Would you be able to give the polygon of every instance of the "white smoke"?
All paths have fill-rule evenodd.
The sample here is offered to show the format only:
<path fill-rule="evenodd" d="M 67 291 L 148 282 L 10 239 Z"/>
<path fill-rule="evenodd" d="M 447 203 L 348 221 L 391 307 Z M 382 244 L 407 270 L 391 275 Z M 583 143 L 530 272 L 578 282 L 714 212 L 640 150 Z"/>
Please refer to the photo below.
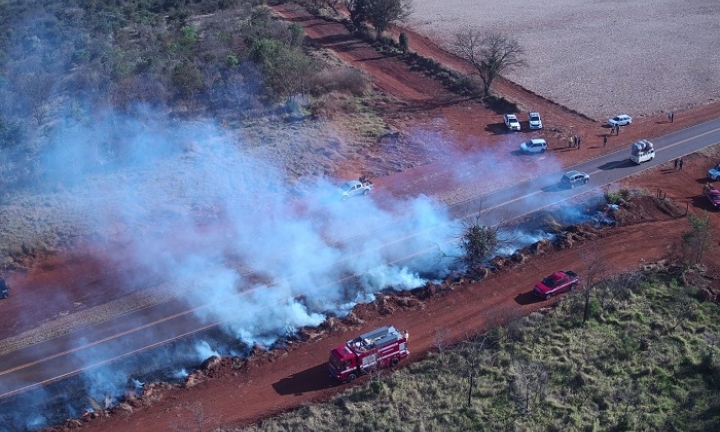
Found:
<path fill-rule="evenodd" d="M 205 340 L 201 340 L 195 344 L 195 350 L 200 361 L 203 361 L 211 357 L 216 356 L 220 356 L 219 352 L 210 347 L 209 343 Z"/>

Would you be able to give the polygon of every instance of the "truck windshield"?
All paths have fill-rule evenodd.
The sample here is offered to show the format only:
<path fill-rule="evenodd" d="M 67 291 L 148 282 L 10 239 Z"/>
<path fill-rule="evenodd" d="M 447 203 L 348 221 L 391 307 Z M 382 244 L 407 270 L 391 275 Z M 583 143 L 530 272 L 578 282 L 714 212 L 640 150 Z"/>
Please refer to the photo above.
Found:
<path fill-rule="evenodd" d="M 550 276 L 543 279 L 542 284 L 548 287 L 554 287 L 555 283 L 554 277 Z"/>
<path fill-rule="evenodd" d="M 331 353 L 330 357 L 329 362 L 336 370 L 342 370 L 342 364 L 341 360 Z"/>

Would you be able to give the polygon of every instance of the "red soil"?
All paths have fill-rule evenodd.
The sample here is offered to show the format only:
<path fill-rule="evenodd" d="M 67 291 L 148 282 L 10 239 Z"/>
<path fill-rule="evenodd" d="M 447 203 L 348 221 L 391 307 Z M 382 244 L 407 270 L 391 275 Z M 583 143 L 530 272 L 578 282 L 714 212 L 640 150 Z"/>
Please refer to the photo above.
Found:
<path fill-rule="evenodd" d="M 333 386 L 327 377 L 325 361 L 330 348 L 361 332 L 387 323 L 409 331 L 413 359 L 422 358 L 433 347 L 432 334 L 435 329 L 445 328 L 456 338 L 535 310 L 547 303 L 530 301 L 529 289 L 538 278 L 559 268 L 572 268 L 582 273 L 586 266 L 581 251 L 592 243 L 615 271 L 635 269 L 642 263 L 667 257 L 687 224 L 682 218 L 676 220 L 650 207 L 645 222 L 604 231 L 595 241 L 576 244 L 573 248 L 531 258 L 511 271 L 494 274 L 480 283 L 459 283 L 453 291 L 434 296 L 423 302 L 400 306 L 391 298 L 384 307 L 360 305 L 355 312 L 364 322 L 353 327 L 341 326 L 306 342 L 293 344 L 286 351 L 262 354 L 237 371 L 224 364 L 191 389 L 157 390 L 155 396 L 135 405 L 135 412 L 131 415 L 122 410 L 82 425 L 84 429 L 99 431 L 149 431 L 166 430 L 174 423 L 182 422 L 188 407 L 200 401 L 209 427 L 246 425 L 307 402 L 325 400 L 347 386 Z M 409 71 L 407 65 L 395 58 L 381 56 L 371 46 L 350 37 L 344 25 L 317 19 L 301 11 L 278 8 L 282 15 L 303 25 L 311 39 L 321 46 L 336 50 L 344 60 L 368 72 L 377 87 L 402 101 L 401 109 L 389 108 L 387 115 L 391 123 L 400 130 L 423 126 L 436 130 L 446 138 L 442 144 L 451 147 L 440 151 L 462 152 L 503 140 L 503 135 L 497 133 L 502 115 L 448 92 L 436 82 L 421 74 Z M 27 275 L 13 275 L 8 282 L 14 287 L 13 296 L 1 305 L 0 324 L 4 337 L 72 308 L 77 301 L 89 306 L 113 299 L 112 277 L 108 278 L 108 266 L 93 252 L 67 257 L 57 256 L 36 264 Z M 622 148 L 639 138 L 651 138 L 720 116 L 720 104 L 699 107 L 676 113 L 674 124 L 668 122 L 665 114 L 639 118 L 618 137 L 611 137 L 606 148 L 602 144 L 602 135 L 606 132 L 601 123 L 588 119 L 502 79 L 495 86 L 495 91 L 543 114 L 546 131 L 533 133 L 544 137 L 565 166 Z M 664 172 L 657 168 L 642 175 L 637 184 L 665 192 L 668 197 L 689 205 L 694 212 L 701 186 L 696 179 L 703 178 L 709 164 L 714 162 L 699 154 L 686 158 L 685 170 L 681 172 Z M 408 31 L 411 49 L 461 70 L 467 68 L 459 59 L 440 50 L 429 40 Z M 392 182 L 411 184 L 413 176 L 451 169 L 453 164 L 439 162 L 393 176 Z M 564 151 L 565 140 L 570 133 L 583 136 L 583 150 Z M 712 252 L 706 259 L 710 271 L 717 275 L 720 258 Z M 720 215 L 713 212 L 711 219 L 716 232 Z M 99 289 L 87 290 L 89 284 L 97 284 Z M 21 313 L 26 315 L 25 322 L 19 319 Z M 54 299 L 50 305 L 41 299 Z M 388 177 L 378 182 L 391 182 Z"/>

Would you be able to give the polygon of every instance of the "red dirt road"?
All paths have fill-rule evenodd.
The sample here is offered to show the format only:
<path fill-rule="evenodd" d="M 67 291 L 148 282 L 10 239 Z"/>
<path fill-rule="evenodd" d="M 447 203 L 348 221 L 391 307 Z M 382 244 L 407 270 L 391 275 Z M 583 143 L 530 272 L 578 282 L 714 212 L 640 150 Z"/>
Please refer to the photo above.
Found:
<path fill-rule="evenodd" d="M 327 377 L 325 364 L 329 349 L 356 334 L 384 324 L 391 324 L 410 332 L 410 348 L 414 359 L 423 357 L 432 347 L 432 331 L 438 328 L 447 328 L 455 338 L 484 329 L 493 324 L 537 309 L 546 303 L 530 302 L 529 289 L 538 278 L 559 268 L 571 268 L 583 272 L 582 250 L 592 242 L 602 256 L 617 271 L 637 268 L 641 264 L 666 257 L 686 226 L 684 219 L 673 219 L 658 211 L 652 211 L 644 223 L 608 230 L 596 241 L 579 244 L 574 248 L 532 258 L 510 271 L 493 275 L 480 283 L 459 285 L 453 290 L 408 308 L 402 308 L 388 301 L 394 311 L 390 316 L 373 305 L 361 305 L 355 310 L 364 323 L 351 329 L 340 329 L 307 342 L 292 345 L 286 351 L 259 356 L 245 368 L 234 371 L 227 365 L 221 366 L 214 375 L 191 389 L 172 389 L 158 392 L 136 407 L 133 415 L 118 409 L 113 416 L 100 418 L 84 425 L 84 430 L 109 431 L 148 431 L 167 430 L 175 423 L 182 422 L 188 406 L 200 401 L 211 427 L 245 425 L 309 401 L 325 400 L 345 386 L 333 386 Z M 457 97 L 426 76 L 410 71 L 399 59 L 381 57 L 371 46 L 350 37 L 343 25 L 320 20 L 296 10 L 282 11 L 286 16 L 304 26 L 309 36 L 319 45 L 336 50 L 344 60 L 370 73 L 377 87 L 406 102 L 402 110 L 387 113 L 391 123 L 400 130 L 422 127 L 435 129 L 446 138 L 443 142 L 449 152 L 467 152 L 506 140 L 508 136 L 498 132 L 501 116 L 477 103 Z M 602 135 L 607 132 L 600 123 L 585 118 L 510 83 L 497 82 L 496 90 L 526 107 L 539 110 L 543 115 L 547 130 L 536 134 L 548 138 L 552 152 L 567 166 L 629 145 L 638 138 L 651 138 L 720 116 L 720 103 L 676 113 L 675 123 L 669 123 L 664 114 L 638 119 L 603 147 Z M 38 323 L 69 308 L 78 301 L 92 306 L 106 300 L 107 289 L 87 291 L 79 281 L 111 286 L 106 276 L 107 267 L 83 259 L 55 257 L 52 265 L 37 263 L 27 276 L 15 276 L 9 280 L 16 294 L 3 306 L 2 312 L 29 305 L 21 298 L 30 293 L 38 298 L 57 294 L 61 299 L 54 308 L 35 311 L 28 323 L 18 321 L 17 314 L 0 313 L 0 327 L 16 333 L 34 321 Z M 689 156 L 683 172 L 655 170 L 641 175 L 637 182 L 651 190 L 662 189 L 670 198 L 689 203 L 691 212 L 707 167 L 716 161 L 700 155 Z M 441 51 L 429 41 L 410 32 L 410 47 L 421 54 L 446 62 L 454 68 L 463 69 L 464 65 L 455 57 Z M 413 179 L 431 173 L 442 176 L 453 164 L 440 161 L 378 181 L 414 185 Z M 583 150 L 566 151 L 564 141 L 570 133 L 583 136 Z M 716 274 L 720 264 L 717 252 L 707 256 L 709 269 Z M 716 213 L 710 215 L 716 232 L 720 215 Z M 407 193 L 429 192 L 409 186 Z"/>

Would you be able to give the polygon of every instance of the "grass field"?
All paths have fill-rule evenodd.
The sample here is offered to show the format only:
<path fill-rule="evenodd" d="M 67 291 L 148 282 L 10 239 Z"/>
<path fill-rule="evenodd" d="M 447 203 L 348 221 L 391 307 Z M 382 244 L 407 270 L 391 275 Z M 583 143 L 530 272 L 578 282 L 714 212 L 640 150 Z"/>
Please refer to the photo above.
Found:
<path fill-rule="evenodd" d="M 511 0 L 500 2 L 485 2 L 414 0 L 414 12 L 409 21 L 409 26 L 446 46 L 451 43 L 457 30 L 469 26 L 493 32 L 504 32 L 516 38 L 526 50 L 528 66 L 507 75 L 510 79 L 550 99 L 597 119 L 602 119 L 623 112 L 633 115 L 650 114 L 720 100 L 720 58 L 717 54 L 717 37 L 720 32 L 720 3 L 714 0 L 660 1 L 641 0 L 588 2 L 581 0 L 553 0 L 539 3 Z"/>
<path fill-rule="evenodd" d="M 437 430 L 520 431 L 669 430 L 697 431 L 716 430 L 720 427 L 720 398 L 716 390 L 720 377 L 720 320 L 720 305 L 697 301 L 695 288 L 681 286 L 675 275 L 631 273 L 615 277 L 596 287 L 590 298 L 590 319 L 583 325 L 584 291 L 567 297 L 549 314 L 534 313 L 510 324 L 470 338 L 451 348 L 446 347 L 438 337 L 437 350 L 426 359 L 394 373 L 374 376 L 366 384 L 352 388 L 321 405 L 310 405 L 263 422 L 247 431 L 313 430 L 317 431 L 358 430 L 431 431 Z"/>

